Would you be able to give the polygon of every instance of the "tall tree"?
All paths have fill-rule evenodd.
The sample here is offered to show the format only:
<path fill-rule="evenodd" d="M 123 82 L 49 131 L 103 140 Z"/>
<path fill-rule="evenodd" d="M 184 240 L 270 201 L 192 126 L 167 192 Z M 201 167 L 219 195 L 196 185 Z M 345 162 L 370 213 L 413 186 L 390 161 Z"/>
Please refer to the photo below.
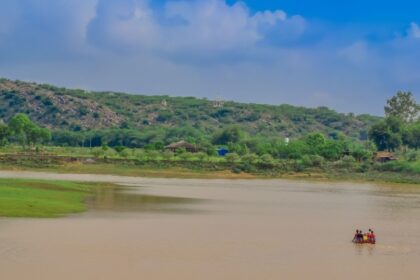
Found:
<path fill-rule="evenodd" d="M 369 137 L 376 145 L 378 150 L 381 151 L 387 150 L 390 151 L 394 151 L 401 146 L 403 142 L 402 136 L 402 132 L 405 128 L 403 122 L 396 117 L 392 116 L 386 119 L 386 120 L 376 124 L 372 126 L 369 132 Z"/>
<path fill-rule="evenodd" d="M 18 114 L 16 115 L 10 119 L 9 124 L 9 128 L 11 133 L 16 140 L 24 147 L 26 146 L 27 142 L 27 136 L 26 131 L 31 124 L 32 124 L 28 116 L 24 114 Z"/>
<path fill-rule="evenodd" d="M 417 122 L 409 125 L 408 125 L 403 132 L 403 143 L 406 145 L 411 148 L 418 149 L 420 148 L 420 121 Z"/>
<path fill-rule="evenodd" d="M 398 91 L 397 94 L 387 101 L 387 105 L 385 107 L 385 113 L 387 117 L 393 116 L 401 119 L 406 122 L 413 122 L 419 118 L 420 108 L 411 92 L 406 92 Z"/>
<path fill-rule="evenodd" d="M 213 137 L 213 144 L 224 145 L 231 143 L 238 143 L 244 138 L 245 134 L 243 130 L 240 127 L 236 126 L 230 126 L 228 127 L 215 133 Z"/>
<path fill-rule="evenodd" d="M 369 137 L 375 144 L 378 150 L 381 151 L 388 149 L 389 145 L 389 141 L 391 137 L 391 132 L 385 121 L 376 124 L 372 126 L 369 132 Z"/>
<path fill-rule="evenodd" d="M 27 115 L 23 114 L 18 114 L 9 120 L 9 128 L 11 133 L 20 144 L 24 147 L 27 145 L 34 145 L 38 143 L 47 142 L 51 141 L 51 134 L 49 130 L 45 128 L 40 127 L 31 121 Z"/>
<path fill-rule="evenodd" d="M 0 146 L 6 145 L 5 144 L 7 141 L 7 139 L 10 134 L 10 132 L 8 126 L 3 124 L 0 124 Z"/>

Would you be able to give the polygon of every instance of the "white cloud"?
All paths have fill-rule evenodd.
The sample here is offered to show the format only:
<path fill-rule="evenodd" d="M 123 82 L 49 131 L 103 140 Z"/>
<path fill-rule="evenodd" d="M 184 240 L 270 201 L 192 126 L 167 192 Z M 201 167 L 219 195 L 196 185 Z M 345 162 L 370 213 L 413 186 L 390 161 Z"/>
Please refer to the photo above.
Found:
<path fill-rule="evenodd" d="M 391 94 L 399 88 L 420 92 L 419 66 L 420 54 L 419 25 L 413 22 L 407 34 L 388 40 L 371 40 L 365 36 L 366 32 L 355 25 L 348 28 L 312 21 L 308 22 L 301 16 L 287 14 L 281 10 L 252 12 L 244 3 L 229 4 L 222 0 L 165 0 L 163 5 L 156 5 L 153 0 L 0 0 L 0 76 L 19 79 L 40 81 L 73 87 L 155 94 L 189 95 L 213 98 L 221 94 L 225 99 L 269 103 L 286 103 L 309 106 L 328 105 L 342 111 L 382 113 L 383 96 Z"/>
<path fill-rule="evenodd" d="M 96 17 L 90 23 L 88 29 L 88 39 L 99 48 L 113 48 L 134 49 L 140 46 L 149 46 L 154 45 L 157 41 L 157 37 L 159 33 L 157 23 L 154 22 L 154 16 L 153 12 L 148 6 L 147 1 L 123 0 L 100 0 L 98 3 Z"/>
<path fill-rule="evenodd" d="M 285 12 L 280 10 L 259 12 L 252 14 L 246 5 L 240 1 L 230 6 L 223 0 L 168 1 L 165 5 L 163 12 L 159 13 L 146 1 L 134 0 L 100 0 L 98 5 L 96 18 L 92 21 L 89 27 L 89 38 L 99 48 L 110 48 L 134 49 L 143 48 L 172 53 L 177 52 L 237 51 L 249 48 L 266 39 L 268 33 L 274 30 L 289 29 L 293 32 L 302 32 L 303 17 L 298 22 L 295 17 L 288 18 Z"/>
<path fill-rule="evenodd" d="M 74 0 L 70 1 L 58 0 L 45 0 L 41 1 L 25 0 L 2 0 L 0 6 L 0 58 L 13 60 L 14 59 L 28 59 L 29 56 L 42 58 L 44 55 L 51 56 L 59 53 L 61 54 L 70 52 L 75 53 L 86 50 L 89 46 L 86 43 L 86 26 L 95 15 L 95 9 L 97 0 Z M 18 52 L 21 52 L 20 56 L 14 57 Z"/>

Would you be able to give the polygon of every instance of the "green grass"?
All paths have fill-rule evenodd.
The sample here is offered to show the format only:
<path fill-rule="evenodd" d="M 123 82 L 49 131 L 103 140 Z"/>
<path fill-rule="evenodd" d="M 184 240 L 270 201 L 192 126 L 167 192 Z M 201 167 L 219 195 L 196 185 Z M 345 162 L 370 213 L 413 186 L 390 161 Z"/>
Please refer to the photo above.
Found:
<path fill-rule="evenodd" d="M 403 161 L 394 161 L 388 163 L 377 165 L 375 169 L 379 171 L 392 172 L 396 172 L 412 174 L 420 174 L 420 161 L 413 162 Z"/>
<path fill-rule="evenodd" d="M 36 217 L 41 218 L 58 217 L 73 213 L 78 213 L 86 210 L 86 206 L 85 201 L 97 185 L 93 184 L 88 184 L 58 181 L 25 180 L 11 179 L 0 179 L 0 217 Z"/>

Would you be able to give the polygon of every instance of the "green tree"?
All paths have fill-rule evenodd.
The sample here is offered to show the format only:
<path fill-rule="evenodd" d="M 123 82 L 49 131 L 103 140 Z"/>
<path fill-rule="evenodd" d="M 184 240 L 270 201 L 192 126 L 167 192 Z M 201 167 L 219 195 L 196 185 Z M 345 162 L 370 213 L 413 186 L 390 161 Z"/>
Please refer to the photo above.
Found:
<path fill-rule="evenodd" d="M 10 131 L 7 125 L 0 125 L 0 146 L 4 146 L 7 142 L 7 139 L 10 135 Z"/>
<path fill-rule="evenodd" d="M 312 147 L 308 146 L 305 141 L 297 140 L 293 140 L 295 141 L 291 141 L 288 145 L 284 144 L 276 147 L 281 148 L 279 155 L 280 158 L 298 159 L 302 157 L 302 156 L 306 154 L 310 154 L 311 152 Z"/>
<path fill-rule="evenodd" d="M 29 145 L 44 144 L 48 143 L 51 139 L 51 133 L 48 129 L 39 127 L 32 123 L 32 124 L 27 127 L 25 132 L 26 134 L 27 142 Z"/>
<path fill-rule="evenodd" d="M 391 134 L 392 134 L 386 122 L 384 121 L 383 121 L 374 125 L 373 125 L 369 131 L 369 138 L 374 142 L 376 146 L 379 151 L 383 151 L 389 149 L 390 143 Z"/>
<path fill-rule="evenodd" d="M 324 135 L 320 133 L 310 133 L 312 134 L 308 134 L 304 139 L 307 145 L 313 149 L 316 149 L 320 147 L 326 143 L 326 139 Z"/>
<path fill-rule="evenodd" d="M 18 114 L 16 115 L 10 119 L 9 123 L 9 127 L 10 131 L 15 139 L 23 146 L 26 146 L 27 142 L 26 127 L 30 126 L 31 122 L 28 116 L 24 114 Z"/>
<path fill-rule="evenodd" d="M 48 143 L 51 139 L 51 133 L 48 129 L 40 127 L 31 121 L 27 115 L 23 114 L 18 114 L 10 119 L 9 123 L 9 127 L 10 131 L 17 141 L 24 147 L 27 145 L 34 145 L 40 143 Z"/>
<path fill-rule="evenodd" d="M 420 148 L 420 121 L 417 122 L 409 125 L 408 125 L 403 132 L 403 143 L 409 147 L 410 148 L 416 149 L 416 150 Z"/>
<path fill-rule="evenodd" d="M 397 94 L 387 101 L 387 105 L 385 107 L 385 113 L 387 117 L 393 116 L 401 119 L 406 122 L 412 122 L 418 119 L 420 111 L 420 106 L 416 102 L 415 98 L 411 92 L 406 92 L 398 91 Z"/>
<path fill-rule="evenodd" d="M 345 153 L 347 149 L 347 145 L 345 141 L 339 140 L 327 140 L 324 144 L 317 148 L 318 152 L 317 154 L 320 155 L 326 159 L 331 160 L 337 160 L 341 158 Z"/>
<path fill-rule="evenodd" d="M 246 144 L 242 143 L 234 143 L 232 142 L 228 144 L 228 148 L 230 152 L 232 152 L 237 153 L 237 154 L 242 156 L 248 154 L 249 150 Z"/>
<path fill-rule="evenodd" d="M 231 126 L 217 132 L 213 137 L 213 144 L 220 145 L 226 145 L 230 143 L 238 143 L 243 139 L 244 139 L 245 134 L 240 127 L 236 126 Z"/>
<path fill-rule="evenodd" d="M 352 144 L 350 148 L 350 155 L 354 157 L 353 158 L 359 162 L 365 161 L 372 157 L 373 155 L 372 151 L 371 151 L 360 144 Z"/>

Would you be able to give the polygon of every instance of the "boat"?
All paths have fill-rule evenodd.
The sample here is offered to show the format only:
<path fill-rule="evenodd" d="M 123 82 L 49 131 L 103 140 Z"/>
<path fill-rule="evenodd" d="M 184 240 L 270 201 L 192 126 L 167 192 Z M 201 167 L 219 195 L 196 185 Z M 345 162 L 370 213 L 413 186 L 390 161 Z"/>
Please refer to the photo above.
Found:
<path fill-rule="evenodd" d="M 375 239 L 371 240 L 357 240 L 353 239 L 352 242 L 355 244 L 376 244 L 376 240 Z"/>

